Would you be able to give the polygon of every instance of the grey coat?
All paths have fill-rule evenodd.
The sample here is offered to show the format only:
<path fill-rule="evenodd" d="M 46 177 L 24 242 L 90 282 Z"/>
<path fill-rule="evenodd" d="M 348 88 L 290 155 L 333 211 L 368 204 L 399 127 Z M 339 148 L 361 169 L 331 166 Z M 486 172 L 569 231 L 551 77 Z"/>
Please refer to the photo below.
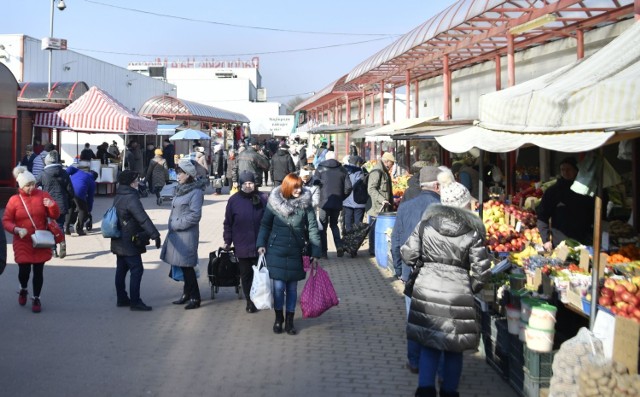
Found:
<path fill-rule="evenodd" d="M 370 172 L 368 177 L 367 186 L 369 197 L 366 204 L 367 215 L 376 217 L 381 212 L 385 211 L 382 206 L 384 201 L 391 203 L 393 203 L 392 180 L 383 163 L 379 162 Z"/>
<path fill-rule="evenodd" d="M 474 294 L 480 291 L 484 282 L 490 277 L 490 264 L 484 244 L 485 234 L 484 226 L 480 218 L 468 210 L 435 204 L 431 204 L 423 216 L 423 221 L 418 224 L 407 241 L 401 248 L 402 259 L 408 265 L 419 269 L 413 290 L 407 327 L 407 337 L 427 347 L 445 351 L 459 352 L 476 349 L 479 342 L 479 333 L 480 329 L 474 305 Z M 419 232 L 423 228 L 422 242 L 420 241 Z"/>
<path fill-rule="evenodd" d="M 168 223 L 168 232 L 161 250 L 160 259 L 171 265 L 185 267 L 195 267 L 198 263 L 199 224 L 202 214 L 202 210 L 204 193 L 195 182 L 190 184 L 180 185 L 176 188 L 176 195 L 173 200 L 171 212 Z"/>

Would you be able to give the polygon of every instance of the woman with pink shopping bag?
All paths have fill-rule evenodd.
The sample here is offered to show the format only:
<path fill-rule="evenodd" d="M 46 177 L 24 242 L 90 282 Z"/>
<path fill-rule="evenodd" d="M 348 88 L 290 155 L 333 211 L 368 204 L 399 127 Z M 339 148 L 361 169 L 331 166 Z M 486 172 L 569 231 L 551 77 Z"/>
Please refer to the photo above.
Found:
<path fill-rule="evenodd" d="M 297 331 L 294 326 L 293 321 L 297 296 L 297 283 L 305 278 L 306 274 L 303 268 L 303 255 L 312 256 L 312 263 L 317 263 L 317 259 L 322 253 L 319 233 L 315 215 L 312 205 L 311 194 L 309 190 L 303 187 L 303 183 L 299 176 L 292 173 L 285 177 L 281 185 L 273 189 L 269 197 L 267 206 L 262 221 L 256 244 L 259 254 L 265 254 L 266 260 L 273 286 L 275 321 L 273 327 L 274 333 L 282 333 L 285 322 L 284 330 L 290 335 L 295 335 Z M 286 298 L 286 321 L 283 314 Z M 305 245 L 310 252 L 303 252 Z"/>

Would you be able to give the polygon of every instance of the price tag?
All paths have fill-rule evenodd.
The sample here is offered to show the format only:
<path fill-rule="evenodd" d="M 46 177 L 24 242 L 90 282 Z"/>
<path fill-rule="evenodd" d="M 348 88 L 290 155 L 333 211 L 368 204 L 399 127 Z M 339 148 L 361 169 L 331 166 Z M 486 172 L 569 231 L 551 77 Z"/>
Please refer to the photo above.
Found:
<path fill-rule="evenodd" d="M 510 226 L 515 227 L 516 225 L 517 220 L 515 214 L 510 214 L 510 223 L 509 221 Z"/>
<path fill-rule="evenodd" d="M 565 246 L 561 246 L 556 249 L 556 255 L 558 258 L 560 260 L 564 262 L 566 259 L 569 253 L 569 249 Z"/>
<path fill-rule="evenodd" d="M 618 316 L 615 316 L 615 331 L 613 341 L 613 354 L 612 359 L 626 366 L 631 374 L 636 374 L 638 370 L 638 358 L 639 354 L 638 343 L 640 339 L 640 325 L 633 320 Z"/>
<path fill-rule="evenodd" d="M 534 289 L 537 291 L 539 287 L 542 283 L 542 272 L 540 268 L 536 268 L 533 283 Z"/>
<path fill-rule="evenodd" d="M 609 255 L 605 253 L 600 253 L 600 259 L 598 271 L 598 277 L 599 279 L 605 276 L 604 275 L 604 274 L 606 266 L 608 262 Z"/>
<path fill-rule="evenodd" d="M 515 231 L 519 233 L 521 232 L 522 227 L 522 223 L 519 221 L 518 221 L 515 226 Z"/>
<path fill-rule="evenodd" d="M 583 270 L 588 272 L 589 270 L 590 256 L 588 250 L 584 249 L 580 249 L 580 256 L 579 267 Z"/>

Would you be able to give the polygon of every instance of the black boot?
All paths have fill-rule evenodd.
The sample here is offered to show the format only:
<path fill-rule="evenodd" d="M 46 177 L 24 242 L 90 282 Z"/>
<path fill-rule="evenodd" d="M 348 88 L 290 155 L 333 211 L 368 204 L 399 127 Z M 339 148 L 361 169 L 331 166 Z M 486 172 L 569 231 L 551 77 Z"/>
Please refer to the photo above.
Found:
<path fill-rule="evenodd" d="M 437 397 L 436 387 L 418 387 L 415 394 L 415 397 Z"/>
<path fill-rule="evenodd" d="M 190 299 L 188 304 L 185 306 L 185 310 L 189 310 L 199 308 L 201 303 L 200 299 Z"/>
<path fill-rule="evenodd" d="M 189 302 L 189 297 L 185 294 L 183 293 L 179 299 L 175 301 L 172 302 L 173 304 L 180 305 L 187 303 L 188 300 Z"/>
<path fill-rule="evenodd" d="M 258 312 L 258 310 L 251 300 L 247 300 L 246 308 L 246 312 L 249 313 L 254 313 Z"/>
<path fill-rule="evenodd" d="M 440 397 L 459 397 L 459 392 L 447 392 L 443 390 L 440 390 Z"/>
<path fill-rule="evenodd" d="M 290 335 L 296 335 L 297 331 L 294 326 L 293 321 L 294 313 L 292 312 L 288 312 L 286 313 L 285 326 L 285 331 Z"/>
<path fill-rule="evenodd" d="M 281 334 L 283 329 L 282 326 L 283 326 L 284 318 L 283 311 L 281 310 L 275 310 L 275 321 L 273 327 L 273 332 L 277 334 Z"/>

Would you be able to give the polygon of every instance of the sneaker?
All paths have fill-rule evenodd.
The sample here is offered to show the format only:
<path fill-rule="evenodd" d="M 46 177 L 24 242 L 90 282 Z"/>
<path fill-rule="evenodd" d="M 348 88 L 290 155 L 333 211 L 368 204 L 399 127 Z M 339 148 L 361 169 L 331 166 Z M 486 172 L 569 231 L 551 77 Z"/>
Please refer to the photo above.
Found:
<path fill-rule="evenodd" d="M 40 313 L 41 311 L 41 303 L 39 297 L 34 297 L 32 303 L 32 312 L 35 313 Z"/>
<path fill-rule="evenodd" d="M 58 255 L 61 259 L 65 257 L 66 255 L 66 242 L 64 241 L 59 244 L 60 246 L 60 250 Z"/>
<path fill-rule="evenodd" d="M 28 290 L 26 289 L 21 289 L 19 292 L 19 296 L 18 301 L 19 305 L 23 306 L 27 304 Z"/>

